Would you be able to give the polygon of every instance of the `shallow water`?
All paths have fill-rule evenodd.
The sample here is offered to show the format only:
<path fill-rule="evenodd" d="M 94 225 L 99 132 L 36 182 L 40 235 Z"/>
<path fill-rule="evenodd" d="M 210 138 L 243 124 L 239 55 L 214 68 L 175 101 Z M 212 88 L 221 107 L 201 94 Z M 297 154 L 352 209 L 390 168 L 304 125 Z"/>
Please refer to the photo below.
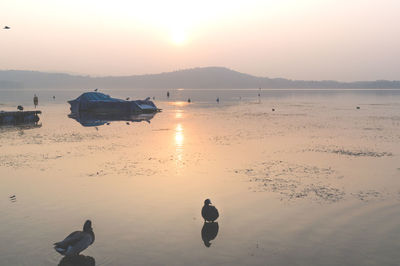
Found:
<path fill-rule="evenodd" d="M 31 109 L 33 93 L 39 94 L 39 109 L 43 111 L 39 128 L 0 128 L 0 237 L 0 265 L 71 265 L 52 249 L 52 243 L 61 240 L 72 231 L 81 229 L 86 219 L 92 219 L 96 242 L 81 254 L 82 265 L 361 265 L 400 265 L 400 91 L 300 90 L 267 91 L 249 90 L 202 91 L 198 90 L 173 90 L 168 100 L 164 90 L 107 90 L 112 96 L 138 98 L 155 95 L 155 104 L 164 110 L 148 122 L 113 122 L 109 125 L 86 127 L 68 117 L 69 107 L 65 101 L 79 96 L 80 91 L 30 91 L 22 92 L 0 91 L 0 109 L 13 110 L 16 104 L 24 104 L 26 109 Z M 207 249 L 202 240 L 203 221 L 200 214 L 203 201 L 209 197 L 219 210 L 218 233 Z M 193 103 L 185 103 L 190 96 Z"/>

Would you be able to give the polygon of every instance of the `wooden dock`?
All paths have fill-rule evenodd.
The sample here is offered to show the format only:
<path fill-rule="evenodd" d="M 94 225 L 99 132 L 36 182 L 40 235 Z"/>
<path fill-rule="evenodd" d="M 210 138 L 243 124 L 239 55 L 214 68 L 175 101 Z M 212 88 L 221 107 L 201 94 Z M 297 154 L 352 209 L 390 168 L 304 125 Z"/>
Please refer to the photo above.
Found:
<path fill-rule="evenodd" d="M 38 115 L 42 113 L 39 109 L 34 111 L 0 111 L 0 125 L 9 124 L 16 124 L 33 123 L 37 123 L 40 119 Z"/>

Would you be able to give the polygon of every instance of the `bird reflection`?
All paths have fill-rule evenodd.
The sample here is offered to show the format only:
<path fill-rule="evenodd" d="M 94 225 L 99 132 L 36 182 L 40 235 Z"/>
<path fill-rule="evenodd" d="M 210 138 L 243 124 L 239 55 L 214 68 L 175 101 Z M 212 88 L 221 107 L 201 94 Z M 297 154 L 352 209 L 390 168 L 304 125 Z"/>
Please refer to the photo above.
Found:
<path fill-rule="evenodd" d="M 95 266 L 95 260 L 93 257 L 81 255 L 76 255 L 78 256 L 67 256 L 62 258 L 58 265 L 61 266 Z"/>
<path fill-rule="evenodd" d="M 204 224 L 201 231 L 201 236 L 205 246 L 208 247 L 210 247 L 212 243 L 209 242 L 217 237 L 219 229 L 219 225 L 218 222 L 214 222 L 210 223 L 204 222 Z"/>

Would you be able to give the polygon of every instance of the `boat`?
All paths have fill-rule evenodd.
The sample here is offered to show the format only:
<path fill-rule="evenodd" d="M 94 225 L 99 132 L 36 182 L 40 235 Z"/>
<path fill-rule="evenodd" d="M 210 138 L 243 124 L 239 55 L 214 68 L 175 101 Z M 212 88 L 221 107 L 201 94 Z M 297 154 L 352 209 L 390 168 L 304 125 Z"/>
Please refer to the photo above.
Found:
<path fill-rule="evenodd" d="M 36 124 L 38 123 L 40 119 L 38 115 L 41 114 L 41 111 L 37 110 L 33 111 L 0 111 L 0 125 L 13 125 L 32 124 Z"/>
<path fill-rule="evenodd" d="M 84 93 L 74 100 L 69 101 L 71 113 L 90 112 L 100 114 L 122 114 L 126 115 L 133 114 L 149 113 L 153 113 L 161 111 L 161 109 L 158 109 L 155 104 L 151 101 L 149 97 L 144 100 L 132 100 L 132 101 L 114 98 L 110 97 L 110 96 L 100 92 L 88 92 Z"/>

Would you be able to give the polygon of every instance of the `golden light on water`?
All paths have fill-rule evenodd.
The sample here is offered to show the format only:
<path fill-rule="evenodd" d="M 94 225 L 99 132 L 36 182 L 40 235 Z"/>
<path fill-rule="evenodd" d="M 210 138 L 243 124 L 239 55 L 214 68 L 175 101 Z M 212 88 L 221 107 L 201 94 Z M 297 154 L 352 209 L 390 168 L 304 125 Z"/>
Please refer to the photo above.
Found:
<path fill-rule="evenodd" d="M 178 119 L 183 118 L 183 111 L 181 110 L 177 110 L 175 114 L 175 118 Z"/>
<path fill-rule="evenodd" d="M 175 139 L 176 155 L 176 159 L 175 161 L 178 168 L 181 168 L 183 164 L 183 150 L 184 136 L 182 124 L 178 123 L 175 129 Z"/>
<path fill-rule="evenodd" d="M 185 101 L 174 101 L 176 102 L 171 102 L 170 105 L 181 107 L 188 105 L 189 103 Z"/>
<path fill-rule="evenodd" d="M 182 125 L 180 124 L 179 123 L 176 127 L 175 132 L 175 139 L 176 147 L 181 149 L 183 145 L 184 138 Z"/>

